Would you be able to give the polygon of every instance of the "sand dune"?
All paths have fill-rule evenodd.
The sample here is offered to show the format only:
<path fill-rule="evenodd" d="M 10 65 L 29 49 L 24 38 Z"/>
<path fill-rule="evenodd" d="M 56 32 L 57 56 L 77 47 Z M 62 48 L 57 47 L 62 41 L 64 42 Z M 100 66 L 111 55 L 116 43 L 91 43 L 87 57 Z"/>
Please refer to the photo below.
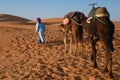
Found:
<path fill-rule="evenodd" d="M 91 50 L 90 43 L 87 42 L 87 39 L 84 43 L 84 49 L 85 49 L 83 53 L 82 54 L 79 46 L 77 57 L 73 58 L 66 53 L 64 53 L 63 37 L 63 33 L 59 30 L 57 26 L 58 26 L 61 19 L 57 18 L 53 19 L 47 19 L 42 22 L 48 23 L 50 24 L 46 24 L 45 40 L 45 44 L 38 44 L 37 39 L 37 33 L 35 33 L 35 28 L 34 26 L 35 22 L 34 21 L 26 22 L 27 23 L 34 23 L 34 24 L 27 24 L 21 23 L 21 27 L 20 24 L 15 23 L 7 25 L 7 27 L 4 27 L 8 21 L 0 22 L 0 24 L 4 24 L 0 26 L 0 80 L 109 80 L 106 72 L 104 72 L 103 69 L 105 66 L 106 59 L 105 58 L 105 52 L 103 47 L 99 41 L 97 47 L 98 51 L 97 58 L 98 64 L 98 68 L 96 69 L 93 68 L 93 64 L 90 60 Z M 110 80 L 120 80 L 120 49 L 119 51 L 120 45 L 120 29 L 117 21 L 117 29 L 115 32 L 114 39 L 113 43 L 114 43 L 115 50 L 113 54 L 113 74 L 114 78 Z M 80 54 L 84 55 L 82 59 L 80 56 Z M 58 22 L 57 24 L 53 22 Z M 18 21 L 19 23 L 19 18 Z"/>
<path fill-rule="evenodd" d="M 23 22 L 29 21 L 31 20 L 27 19 L 20 17 L 12 15 L 6 14 L 0 14 L 0 22 Z"/>
<path fill-rule="evenodd" d="M 32 21 L 32 20 L 27 19 L 17 16 L 6 14 L 0 14 L 0 27 L 15 27 L 20 28 L 18 27 L 23 28 L 28 25 L 28 26 L 32 26 L 36 24 L 33 22 Z M 17 26 L 16 27 L 16 25 L 17 25 Z"/>

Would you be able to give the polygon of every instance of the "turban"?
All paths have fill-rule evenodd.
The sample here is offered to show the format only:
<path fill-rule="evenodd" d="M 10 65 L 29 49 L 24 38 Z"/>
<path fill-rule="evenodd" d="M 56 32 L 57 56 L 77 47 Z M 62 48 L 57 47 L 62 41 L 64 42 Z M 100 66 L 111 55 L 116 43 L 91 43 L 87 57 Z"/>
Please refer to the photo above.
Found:
<path fill-rule="evenodd" d="M 41 22 L 41 20 L 38 16 L 37 20 L 40 24 Z"/>

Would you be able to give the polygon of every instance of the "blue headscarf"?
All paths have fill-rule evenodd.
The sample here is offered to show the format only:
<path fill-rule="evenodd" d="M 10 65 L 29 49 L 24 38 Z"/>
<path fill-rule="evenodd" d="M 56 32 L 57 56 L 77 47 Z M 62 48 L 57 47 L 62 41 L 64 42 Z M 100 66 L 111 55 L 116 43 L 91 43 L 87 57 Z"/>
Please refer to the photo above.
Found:
<path fill-rule="evenodd" d="M 38 17 L 37 19 L 38 23 L 41 23 L 41 19 Z"/>

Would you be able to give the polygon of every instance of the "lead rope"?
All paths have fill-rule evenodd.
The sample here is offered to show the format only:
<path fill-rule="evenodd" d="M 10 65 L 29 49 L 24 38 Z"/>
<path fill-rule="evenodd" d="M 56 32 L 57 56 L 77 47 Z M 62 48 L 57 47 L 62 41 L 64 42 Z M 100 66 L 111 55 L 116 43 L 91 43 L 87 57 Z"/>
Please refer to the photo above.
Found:
<path fill-rule="evenodd" d="M 76 24 L 81 26 L 83 25 L 77 22 L 73 19 L 69 19 L 71 20 Z"/>
<path fill-rule="evenodd" d="M 105 25 L 107 24 L 100 19 L 94 14 L 93 20 L 94 22 L 97 18 L 97 20 Z"/>

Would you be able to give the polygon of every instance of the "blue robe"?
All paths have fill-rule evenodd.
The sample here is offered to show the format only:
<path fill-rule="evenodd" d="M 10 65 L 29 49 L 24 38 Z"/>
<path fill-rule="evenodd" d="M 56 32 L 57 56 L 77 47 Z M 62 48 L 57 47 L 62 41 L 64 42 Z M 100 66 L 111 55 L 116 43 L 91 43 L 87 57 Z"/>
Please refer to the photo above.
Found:
<path fill-rule="evenodd" d="M 44 43 L 44 36 L 45 28 L 45 24 L 43 23 L 36 23 L 36 32 L 38 32 L 38 42 L 40 43 Z"/>

